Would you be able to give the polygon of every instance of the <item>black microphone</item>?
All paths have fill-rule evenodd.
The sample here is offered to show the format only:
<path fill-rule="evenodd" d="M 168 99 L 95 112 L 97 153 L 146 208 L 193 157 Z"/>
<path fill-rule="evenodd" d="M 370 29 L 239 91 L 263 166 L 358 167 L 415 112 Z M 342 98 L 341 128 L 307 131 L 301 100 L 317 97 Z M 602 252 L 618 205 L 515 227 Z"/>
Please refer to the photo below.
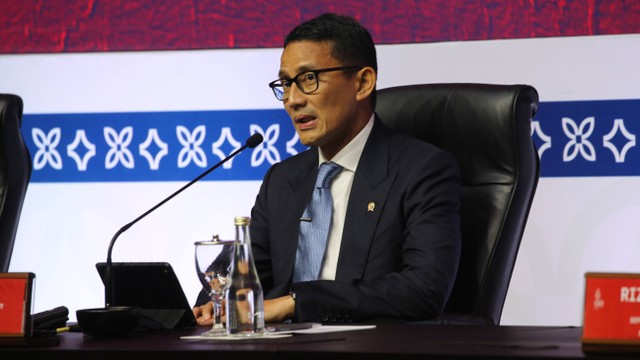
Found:
<path fill-rule="evenodd" d="M 211 167 L 182 187 L 169 196 L 129 223 L 125 225 L 116 232 L 112 238 L 109 245 L 108 250 L 105 268 L 105 303 L 106 307 L 110 307 L 113 303 L 114 299 L 114 287 L 112 273 L 112 252 L 114 244 L 118 237 L 132 226 L 192 185 L 235 156 L 239 153 L 247 148 L 254 148 L 263 142 L 263 137 L 260 133 L 255 133 L 246 140 L 244 145 L 232 153 L 224 159 Z"/>

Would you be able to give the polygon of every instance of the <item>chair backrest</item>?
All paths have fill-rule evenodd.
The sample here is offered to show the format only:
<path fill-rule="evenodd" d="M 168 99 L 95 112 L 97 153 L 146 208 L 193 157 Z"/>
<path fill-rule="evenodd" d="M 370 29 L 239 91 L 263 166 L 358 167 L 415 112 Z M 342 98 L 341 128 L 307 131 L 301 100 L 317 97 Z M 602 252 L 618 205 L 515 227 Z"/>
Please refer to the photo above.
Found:
<path fill-rule="evenodd" d="M 463 314 L 481 321 L 467 320 L 462 322 L 499 324 L 506 295 L 539 176 L 539 158 L 531 137 L 531 121 L 537 109 L 538 95 L 533 86 L 519 85 L 456 84 L 452 83 L 403 86 L 378 90 L 376 112 L 388 127 L 407 133 L 440 147 L 454 155 L 460 167 L 462 180 L 461 216 L 462 252 L 458 275 L 444 314 Z"/>
<path fill-rule="evenodd" d="M 22 136 L 21 127 L 23 108 L 23 103 L 21 98 L 15 95 L 7 94 L 0 94 L 0 272 L 7 272 L 8 270 L 23 203 L 31 173 L 31 158 Z"/>

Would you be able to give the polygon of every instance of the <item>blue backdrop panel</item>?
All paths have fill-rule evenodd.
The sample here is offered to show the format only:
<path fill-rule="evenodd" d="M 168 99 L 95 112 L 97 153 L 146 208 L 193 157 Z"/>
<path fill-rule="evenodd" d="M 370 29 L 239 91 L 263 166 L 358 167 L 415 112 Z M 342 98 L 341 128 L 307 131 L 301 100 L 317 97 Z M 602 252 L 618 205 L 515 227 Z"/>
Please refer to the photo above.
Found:
<path fill-rule="evenodd" d="M 640 176 L 640 149 L 637 144 L 637 134 L 640 134 L 640 100 L 608 100 L 599 101 L 546 102 L 541 104 L 533 125 L 533 135 L 541 160 L 541 175 L 548 177 L 586 176 Z"/>
<path fill-rule="evenodd" d="M 285 110 L 245 110 L 241 111 L 216 111 L 70 114 L 24 115 L 23 133 L 33 160 L 32 182 L 158 181 L 188 180 L 196 176 L 240 147 L 251 134 L 258 132 L 264 136 L 264 142 L 254 149 L 247 149 L 205 179 L 210 180 L 260 180 L 271 165 L 306 148 L 299 142 Z"/>

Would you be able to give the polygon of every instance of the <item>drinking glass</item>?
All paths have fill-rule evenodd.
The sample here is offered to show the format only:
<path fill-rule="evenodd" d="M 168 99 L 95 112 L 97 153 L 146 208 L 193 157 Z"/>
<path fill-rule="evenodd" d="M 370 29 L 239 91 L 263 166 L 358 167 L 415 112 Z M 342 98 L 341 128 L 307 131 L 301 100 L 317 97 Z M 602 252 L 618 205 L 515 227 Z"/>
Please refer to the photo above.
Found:
<path fill-rule="evenodd" d="M 234 245 L 234 241 L 219 240 L 216 236 L 212 240 L 195 242 L 195 261 L 198 277 L 204 288 L 210 296 L 213 303 L 213 324 L 212 329 L 200 334 L 204 336 L 214 336 L 227 335 L 221 319 L 222 315 L 222 301 L 225 289 L 228 282 L 229 269 L 231 264 Z"/>

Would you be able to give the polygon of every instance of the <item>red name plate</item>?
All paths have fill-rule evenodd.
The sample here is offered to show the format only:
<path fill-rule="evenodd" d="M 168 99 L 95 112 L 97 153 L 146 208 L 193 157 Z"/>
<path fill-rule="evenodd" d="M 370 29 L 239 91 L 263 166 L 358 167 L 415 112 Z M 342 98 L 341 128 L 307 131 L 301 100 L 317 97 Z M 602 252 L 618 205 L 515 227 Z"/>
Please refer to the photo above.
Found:
<path fill-rule="evenodd" d="M 0 273 L 0 338 L 5 337 L 24 337 L 30 335 L 31 325 L 30 309 L 31 303 L 31 291 L 32 281 L 35 276 L 31 273 Z"/>
<path fill-rule="evenodd" d="M 620 345 L 627 350 L 631 347 L 640 346 L 640 274 L 598 273 L 586 273 L 586 286 L 582 343 L 588 345 Z M 615 346 L 609 346 L 608 349 L 615 350 Z"/>

